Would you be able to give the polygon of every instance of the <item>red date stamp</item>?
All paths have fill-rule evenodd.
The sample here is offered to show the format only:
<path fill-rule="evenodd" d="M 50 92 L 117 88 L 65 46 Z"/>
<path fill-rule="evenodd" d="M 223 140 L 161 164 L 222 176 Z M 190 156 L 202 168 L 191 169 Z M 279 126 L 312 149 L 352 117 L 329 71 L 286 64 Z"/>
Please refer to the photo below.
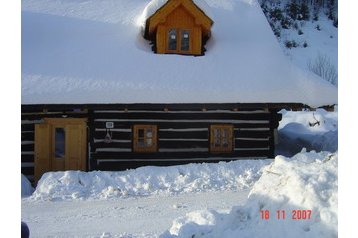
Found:
<path fill-rule="evenodd" d="M 278 220 L 292 219 L 293 220 L 307 220 L 311 219 L 312 215 L 312 210 L 302 210 L 298 209 L 296 210 L 292 210 L 288 212 L 285 211 L 287 210 L 276 210 L 276 212 L 272 215 L 270 211 L 268 210 L 260 210 L 260 216 L 261 220 L 269 220 L 273 217 Z"/>

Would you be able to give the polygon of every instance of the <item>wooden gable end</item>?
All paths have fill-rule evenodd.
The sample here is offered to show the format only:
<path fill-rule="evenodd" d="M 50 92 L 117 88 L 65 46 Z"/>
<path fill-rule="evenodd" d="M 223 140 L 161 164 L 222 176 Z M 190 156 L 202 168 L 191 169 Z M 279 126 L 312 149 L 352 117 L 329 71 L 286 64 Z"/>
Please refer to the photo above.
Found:
<path fill-rule="evenodd" d="M 211 28 L 213 21 L 198 7 L 190 0 L 169 0 L 168 2 L 155 12 L 152 16 L 147 19 L 146 24 L 145 38 L 149 39 L 155 43 L 155 51 L 160 54 L 169 53 L 200 55 L 203 53 L 203 44 L 210 36 Z"/>

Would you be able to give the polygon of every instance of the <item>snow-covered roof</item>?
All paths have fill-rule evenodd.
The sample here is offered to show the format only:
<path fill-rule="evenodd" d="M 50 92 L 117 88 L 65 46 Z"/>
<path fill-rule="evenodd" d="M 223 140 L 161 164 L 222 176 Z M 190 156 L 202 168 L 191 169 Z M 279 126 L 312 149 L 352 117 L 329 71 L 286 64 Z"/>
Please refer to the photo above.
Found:
<path fill-rule="evenodd" d="M 337 88 L 317 76 L 293 66 L 284 55 L 259 5 L 256 0 L 193 0 L 214 22 L 211 38 L 207 41 L 205 56 L 196 57 L 190 56 L 154 54 L 148 41 L 144 40 L 141 34 L 143 23 L 143 16 L 164 4 L 166 0 L 105 0 L 101 1 L 91 0 L 82 1 L 64 0 L 22 0 L 22 104 L 76 103 L 247 103 L 304 103 L 313 107 L 338 103 Z"/>

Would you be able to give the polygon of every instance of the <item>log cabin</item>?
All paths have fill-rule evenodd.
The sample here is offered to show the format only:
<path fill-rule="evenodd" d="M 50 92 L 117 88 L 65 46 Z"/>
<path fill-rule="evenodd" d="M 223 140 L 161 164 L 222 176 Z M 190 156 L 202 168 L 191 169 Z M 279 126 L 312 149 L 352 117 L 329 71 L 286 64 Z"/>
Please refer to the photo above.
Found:
<path fill-rule="evenodd" d="M 50 171 L 77 170 L 122 170 L 148 165 L 154 166 L 247 159 L 274 158 L 276 134 L 281 116 L 280 109 L 315 108 L 337 104 L 337 89 L 319 77 L 295 67 L 284 56 L 258 4 L 253 1 L 240 0 L 235 2 L 223 1 L 214 5 L 213 1 L 197 0 L 168 0 L 136 1 L 120 0 L 114 7 L 109 4 L 103 8 L 114 18 L 106 18 L 100 13 L 88 16 L 82 12 L 81 6 L 71 5 L 73 11 L 55 12 L 48 14 L 48 7 L 37 7 L 35 12 L 31 5 L 22 4 L 22 92 L 21 123 L 21 171 L 32 181 L 38 181 L 43 173 Z M 96 1 L 89 1 L 89 5 L 96 9 Z M 122 11 L 129 8 L 134 10 Z"/>

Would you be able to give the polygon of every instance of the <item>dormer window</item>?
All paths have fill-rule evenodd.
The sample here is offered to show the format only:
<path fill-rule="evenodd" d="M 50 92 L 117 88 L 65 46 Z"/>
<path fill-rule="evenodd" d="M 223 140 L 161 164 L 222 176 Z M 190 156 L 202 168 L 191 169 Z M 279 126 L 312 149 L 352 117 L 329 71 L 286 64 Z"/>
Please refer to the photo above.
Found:
<path fill-rule="evenodd" d="M 168 42 L 168 50 L 171 51 L 171 50 L 176 51 L 177 49 L 177 36 L 176 29 L 170 29 L 168 35 L 169 37 Z"/>
<path fill-rule="evenodd" d="M 190 49 L 190 34 L 188 30 L 182 30 L 181 33 L 181 51 L 189 51 Z"/>
<path fill-rule="evenodd" d="M 146 20 L 146 24 L 145 28 L 144 37 L 153 42 L 154 46 L 153 48 L 156 54 L 173 54 L 196 55 L 204 55 L 204 47 L 206 42 L 210 37 L 213 21 L 191 0 L 169 0 Z"/>

